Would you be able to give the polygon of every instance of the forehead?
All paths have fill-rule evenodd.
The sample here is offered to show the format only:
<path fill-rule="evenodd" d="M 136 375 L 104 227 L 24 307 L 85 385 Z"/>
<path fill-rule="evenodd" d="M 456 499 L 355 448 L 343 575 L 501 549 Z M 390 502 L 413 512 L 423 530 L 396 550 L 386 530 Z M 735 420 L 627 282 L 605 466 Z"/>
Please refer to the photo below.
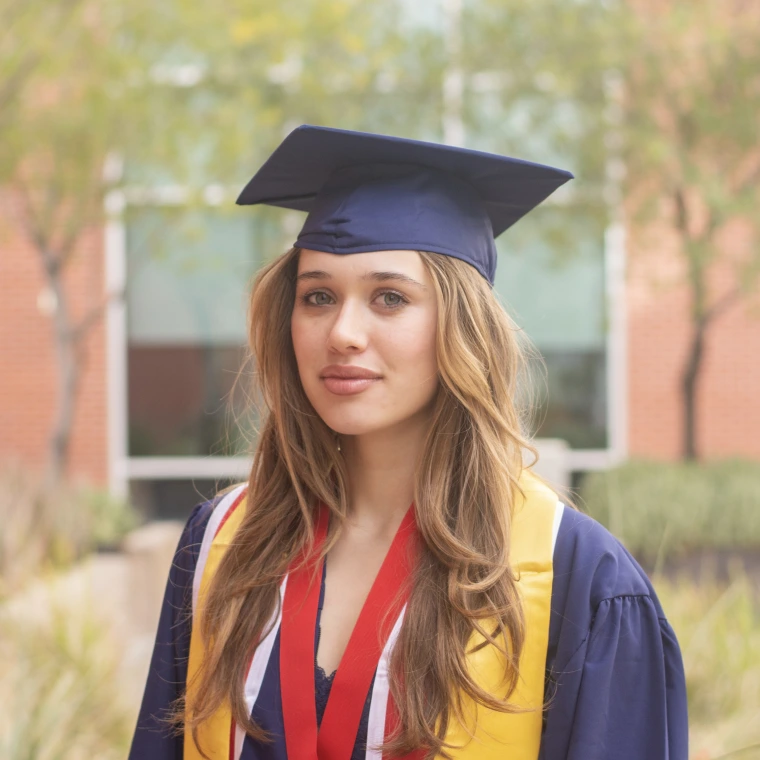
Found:
<path fill-rule="evenodd" d="M 413 250 L 376 251 L 347 254 L 338 254 L 302 249 L 299 256 L 298 274 L 314 270 L 323 271 L 332 276 L 361 277 L 370 272 L 389 271 L 404 274 L 424 282 L 429 279 L 429 274 L 418 252 Z"/>

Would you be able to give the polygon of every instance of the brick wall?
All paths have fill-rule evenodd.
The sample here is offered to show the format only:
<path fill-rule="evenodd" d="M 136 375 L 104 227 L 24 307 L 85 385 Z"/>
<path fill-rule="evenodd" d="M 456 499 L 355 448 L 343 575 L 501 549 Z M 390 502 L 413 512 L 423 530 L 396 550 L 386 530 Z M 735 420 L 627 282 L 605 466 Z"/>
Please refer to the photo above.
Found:
<path fill-rule="evenodd" d="M 45 282 L 38 256 L 19 230 L 13 199 L 7 195 L 0 196 L 0 365 L 0 462 L 12 459 L 37 468 L 44 465 L 56 402 L 55 359 L 51 319 L 38 304 Z M 105 332 L 102 319 L 91 331 L 83 345 L 87 362 L 80 383 L 71 449 L 70 474 L 97 483 L 105 483 L 107 477 Z M 74 314 L 80 316 L 103 298 L 103 275 L 102 231 L 94 230 L 82 240 L 67 276 L 66 285 Z"/>
<path fill-rule="evenodd" d="M 632 239 L 629 252 L 628 305 L 629 395 L 629 453 L 635 455 L 674 460 L 680 456 L 683 413 L 681 405 L 680 380 L 690 340 L 689 310 L 690 298 L 687 289 L 676 284 L 683 281 L 682 263 L 677 254 L 677 243 L 665 229 L 653 229 Z M 698 388 L 697 444 L 699 455 L 710 459 L 737 455 L 760 460 L 760 298 L 758 292 L 731 307 L 716 320 L 708 333 L 702 374 Z M 739 227 L 726 232 L 721 244 L 733 255 L 746 254 L 750 242 Z M 729 291 L 733 283 L 731 270 L 713 270 L 710 284 L 713 297 Z"/>
<path fill-rule="evenodd" d="M 628 298 L 629 450 L 632 455 L 674 459 L 680 455 L 682 414 L 679 385 L 689 335 L 687 291 L 676 284 L 682 276 L 672 240 L 662 230 L 632 240 L 629 261 Z M 55 404 L 55 371 L 51 320 L 37 304 L 45 284 L 36 255 L 13 222 L 13 208 L 7 196 L 0 198 L 0 450 L 0 460 L 17 459 L 34 466 L 43 465 Z M 705 457 L 744 456 L 760 459 L 760 360 L 760 317 L 756 296 L 754 311 L 746 302 L 731 308 L 720 318 L 708 336 L 704 370 L 699 390 L 698 447 Z M 80 387 L 71 452 L 71 474 L 105 484 L 107 471 L 105 333 L 102 320 L 91 332 L 85 344 L 87 360 Z M 71 301 L 79 316 L 103 297 L 102 231 L 96 230 L 85 237 L 67 280 Z M 727 274 L 717 273 L 714 285 L 718 290 L 728 285 Z M 726 243 L 741 248 L 735 239 Z"/>

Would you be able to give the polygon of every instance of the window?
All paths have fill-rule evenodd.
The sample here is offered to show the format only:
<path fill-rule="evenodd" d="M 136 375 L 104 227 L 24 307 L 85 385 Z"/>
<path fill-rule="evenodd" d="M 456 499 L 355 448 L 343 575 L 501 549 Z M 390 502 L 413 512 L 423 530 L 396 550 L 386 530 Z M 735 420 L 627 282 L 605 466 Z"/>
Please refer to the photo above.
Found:
<path fill-rule="evenodd" d="M 277 209 L 221 210 L 213 207 L 177 209 L 164 206 L 128 206 L 124 216 L 127 265 L 126 358 L 127 451 L 124 470 L 132 497 L 145 513 L 155 517 L 184 519 L 191 507 L 231 482 L 243 480 L 256 428 L 248 400 L 248 377 L 240 371 L 247 354 L 246 317 L 251 280 L 267 258 L 285 251 L 294 234 L 283 235 L 283 212 Z M 607 325 L 605 310 L 605 265 L 602 221 L 589 212 L 547 204 L 520 221 L 498 241 L 499 255 L 495 288 L 503 303 L 543 356 L 549 374 L 536 418 L 540 423 L 536 436 L 564 438 L 576 452 L 609 449 Z"/>
<path fill-rule="evenodd" d="M 232 484 L 243 481 L 239 479 L 211 479 L 207 478 L 185 479 L 135 479 L 130 482 L 129 497 L 132 504 L 147 518 L 174 519 L 182 522 L 186 521 L 192 508 L 196 505 L 212 498 L 221 490 Z"/>
<path fill-rule="evenodd" d="M 246 321 L 247 299 L 252 277 L 264 259 L 263 252 L 276 251 L 282 231 L 264 215 L 239 212 L 225 213 L 212 209 L 178 211 L 164 208 L 132 208 L 127 212 L 128 452 L 129 457 L 235 455 L 248 452 L 251 422 L 246 420 L 245 387 L 231 393 L 246 354 Z"/>
<path fill-rule="evenodd" d="M 548 207 L 538 209 L 519 222 L 498 241 L 499 255 L 495 287 L 507 309 L 541 353 L 547 366 L 547 383 L 535 418 L 541 423 L 536 431 L 537 437 L 565 439 L 574 449 L 602 449 L 608 443 L 604 239 L 600 221 L 592 215 L 567 207 Z"/>

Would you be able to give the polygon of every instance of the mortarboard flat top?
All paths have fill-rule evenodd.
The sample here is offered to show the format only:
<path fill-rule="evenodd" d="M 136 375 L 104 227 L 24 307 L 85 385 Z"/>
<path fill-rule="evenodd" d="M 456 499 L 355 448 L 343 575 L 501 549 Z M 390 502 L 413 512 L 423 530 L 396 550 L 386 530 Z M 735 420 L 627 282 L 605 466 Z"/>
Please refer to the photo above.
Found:
<path fill-rule="evenodd" d="M 238 205 L 266 204 L 310 213 L 296 243 L 297 247 L 343 254 L 377 250 L 406 249 L 440 252 L 469 262 L 492 284 L 496 265 L 495 238 L 573 177 L 567 171 L 518 159 L 456 147 L 389 136 L 304 125 L 290 133 L 241 192 Z"/>

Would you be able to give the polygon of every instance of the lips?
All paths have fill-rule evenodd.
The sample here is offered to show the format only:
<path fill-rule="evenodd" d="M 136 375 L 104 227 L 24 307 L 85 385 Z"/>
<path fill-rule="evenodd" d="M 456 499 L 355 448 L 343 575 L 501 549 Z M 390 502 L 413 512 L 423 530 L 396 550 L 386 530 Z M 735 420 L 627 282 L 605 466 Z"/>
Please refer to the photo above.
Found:
<path fill-rule="evenodd" d="M 380 379 L 381 375 L 378 373 L 363 367 L 346 365 L 331 365 L 321 370 L 320 377 L 324 379 L 329 378 L 352 379 Z"/>
<path fill-rule="evenodd" d="M 320 376 L 327 390 L 338 396 L 345 396 L 361 393 L 382 380 L 382 376 L 375 372 L 364 367 L 341 365 L 331 365 L 323 369 Z"/>

